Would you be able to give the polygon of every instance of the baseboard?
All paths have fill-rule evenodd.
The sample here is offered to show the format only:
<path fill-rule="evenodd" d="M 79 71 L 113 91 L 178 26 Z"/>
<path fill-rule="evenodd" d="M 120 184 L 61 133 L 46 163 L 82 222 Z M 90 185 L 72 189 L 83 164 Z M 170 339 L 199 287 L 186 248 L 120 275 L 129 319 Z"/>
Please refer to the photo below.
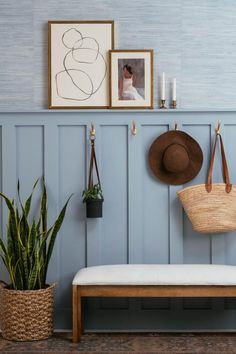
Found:
<path fill-rule="evenodd" d="M 186 330 L 158 330 L 154 329 L 152 330 L 109 330 L 111 331 L 105 330 L 85 330 L 84 333 L 133 333 L 236 333 L 236 329 L 216 329 L 212 330 L 206 329 L 207 330 L 202 329 L 198 329 L 197 331 L 196 329 L 190 330 L 192 329 Z M 55 329 L 54 332 L 57 333 L 70 333 L 73 331 L 69 329 Z M 0 329 L 0 333 L 2 332 Z"/>
<path fill-rule="evenodd" d="M 207 329 L 206 330 L 202 329 L 174 330 L 159 330 L 155 329 L 147 330 L 115 330 L 111 329 L 113 330 L 85 330 L 84 333 L 236 333 L 236 329 L 215 329 L 211 330 Z M 59 333 L 68 333 L 72 332 L 72 330 L 66 329 L 55 329 L 54 332 Z"/>

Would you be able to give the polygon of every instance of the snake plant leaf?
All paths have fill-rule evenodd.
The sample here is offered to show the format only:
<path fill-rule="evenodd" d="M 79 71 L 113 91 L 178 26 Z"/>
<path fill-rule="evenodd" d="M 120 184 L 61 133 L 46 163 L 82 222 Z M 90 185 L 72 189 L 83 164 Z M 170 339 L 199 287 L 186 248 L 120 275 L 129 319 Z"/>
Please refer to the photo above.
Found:
<path fill-rule="evenodd" d="M 22 217 L 21 215 L 20 221 L 18 225 L 18 235 L 20 236 L 21 242 L 26 248 L 27 242 L 27 234 L 28 236 L 30 227 L 27 218 L 24 212 L 22 212 Z"/>
<path fill-rule="evenodd" d="M 29 270 L 28 265 L 27 252 L 25 248 L 22 251 L 23 267 L 24 273 L 25 285 L 27 289 L 28 286 Z"/>
<path fill-rule="evenodd" d="M 33 186 L 32 191 L 30 195 L 26 201 L 23 209 L 24 209 L 25 216 L 28 217 L 28 216 L 31 206 L 32 197 L 35 189 L 38 183 L 39 179 L 37 179 Z"/>
<path fill-rule="evenodd" d="M 16 264 L 14 268 L 14 270 L 16 286 L 18 290 L 23 290 L 25 286 L 24 285 L 24 281 L 23 283 L 24 277 L 22 275 L 20 263 L 20 259 L 19 259 Z"/>
<path fill-rule="evenodd" d="M 18 196 L 20 201 L 22 212 L 22 216 L 20 221 L 21 231 L 22 231 L 21 233 L 23 236 L 26 232 L 27 235 L 29 231 L 29 224 L 27 219 L 28 217 L 31 206 L 32 198 L 34 191 L 38 183 L 39 179 L 37 179 L 33 186 L 32 191 L 30 195 L 27 199 L 24 206 L 22 204 L 20 197 L 20 192 L 18 189 Z M 26 240 L 24 239 L 23 243 L 25 244 Z"/>
<path fill-rule="evenodd" d="M 14 216 L 12 218 L 12 213 L 9 211 L 8 215 L 7 234 L 7 248 L 9 255 L 12 255 L 12 257 L 14 260 L 15 263 L 19 257 L 19 252 L 20 254 L 19 247 L 19 243 L 15 241 L 19 238 L 18 237 L 17 235 L 18 231 L 17 222 L 12 221 L 12 219 Z M 16 232 L 15 230 L 16 228 Z"/>
<path fill-rule="evenodd" d="M 34 264 L 34 266 L 29 276 L 28 283 L 28 289 L 31 290 L 35 289 L 35 287 L 37 280 L 37 270 L 38 266 L 37 261 L 37 257 L 36 260 Z"/>
<path fill-rule="evenodd" d="M 39 261 L 40 265 L 39 274 L 39 282 L 42 284 L 46 282 L 46 255 L 47 245 L 48 238 L 49 238 L 53 228 L 52 226 L 47 232 L 42 233 L 41 242 L 41 244 L 39 250 Z"/>
<path fill-rule="evenodd" d="M 14 289 L 17 289 L 17 286 L 15 280 L 16 277 L 15 276 L 14 268 L 12 264 L 12 260 L 10 256 L 9 258 L 8 267 L 8 271 L 10 276 L 11 282 L 12 280 L 12 285 Z"/>
<path fill-rule="evenodd" d="M 20 192 L 20 188 L 19 179 L 18 182 L 18 196 L 20 203 L 22 211 L 22 215 L 20 219 L 20 231 L 21 239 L 24 245 L 26 246 L 28 242 L 28 238 L 24 236 L 28 235 L 30 227 L 27 219 L 31 206 L 32 197 L 35 189 L 38 183 L 39 179 L 37 179 L 33 186 L 32 191 L 30 195 L 27 199 L 24 206 L 23 207 L 23 203 L 21 201 Z M 17 211 L 18 213 L 18 209 L 16 209 Z"/>
<path fill-rule="evenodd" d="M 27 218 L 28 215 L 30 210 L 32 198 L 34 191 L 38 183 L 39 179 L 39 177 L 34 184 L 32 190 L 32 191 L 30 195 L 27 199 L 24 206 L 23 205 L 22 200 L 21 202 L 20 189 L 20 183 L 18 178 L 17 186 L 18 198 L 23 212 L 24 212 Z"/>
<path fill-rule="evenodd" d="M 20 191 L 20 182 L 18 178 L 17 187 L 17 192 L 19 201 L 22 209 L 23 209 L 23 205 L 21 200 Z M 17 211 L 18 213 L 18 210 Z"/>
<path fill-rule="evenodd" d="M 31 254 L 35 246 L 36 241 L 37 239 L 37 237 L 36 224 L 34 219 L 31 227 L 31 229 L 29 229 L 29 235 L 27 245 L 27 250 L 28 254 Z"/>
<path fill-rule="evenodd" d="M 7 206 L 10 214 L 9 217 L 8 221 L 13 234 L 13 235 L 17 235 L 17 221 L 16 214 L 14 206 L 14 201 L 12 201 L 6 196 L 2 193 L 0 191 L 0 196 L 4 199 Z"/>
<path fill-rule="evenodd" d="M 3 260 L 5 267 L 6 265 L 7 271 L 9 268 L 10 259 L 8 251 L 3 242 L 1 238 L 0 239 L 0 250 L 2 254 L 1 257 Z"/>
<path fill-rule="evenodd" d="M 43 231 L 47 230 L 47 194 L 45 182 L 43 177 L 43 192 L 41 202 L 41 215 L 42 225 Z"/>
<path fill-rule="evenodd" d="M 43 192 L 41 200 L 41 215 L 42 229 L 44 233 L 47 229 L 47 194 L 45 182 L 44 177 L 43 180 Z M 45 242 L 43 249 L 43 256 L 45 262 L 46 260 L 47 246 Z"/>
<path fill-rule="evenodd" d="M 5 257 L 8 253 L 4 243 L 3 242 L 1 238 L 0 239 L 0 249 L 4 255 Z"/>

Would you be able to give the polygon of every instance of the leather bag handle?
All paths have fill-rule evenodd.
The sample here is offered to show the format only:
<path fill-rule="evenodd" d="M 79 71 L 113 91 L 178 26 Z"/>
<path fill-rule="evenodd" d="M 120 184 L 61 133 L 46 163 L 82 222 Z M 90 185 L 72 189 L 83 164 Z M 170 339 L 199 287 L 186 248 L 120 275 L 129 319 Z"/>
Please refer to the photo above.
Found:
<path fill-rule="evenodd" d="M 90 163 L 89 172 L 88 189 L 89 189 L 93 187 L 93 170 L 95 164 L 95 168 L 98 181 L 99 185 L 101 186 L 99 174 L 97 162 L 95 150 L 95 143 L 94 139 L 91 139 L 91 148 Z"/>
<path fill-rule="evenodd" d="M 232 188 L 232 184 L 230 182 L 228 167 L 225 154 L 223 140 L 221 135 L 218 130 L 216 134 L 215 139 L 213 146 L 210 162 L 207 178 L 207 181 L 205 186 L 208 193 L 210 193 L 212 189 L 212 179 L 214 162 L 216 150 L 216 148 L 218 137 L 220 141 L 221 154 L 222 160 L 222 172 L 223 180 L 225 184 L 225 189 L 227 193 L 231 193 L 230 192 Z"/>

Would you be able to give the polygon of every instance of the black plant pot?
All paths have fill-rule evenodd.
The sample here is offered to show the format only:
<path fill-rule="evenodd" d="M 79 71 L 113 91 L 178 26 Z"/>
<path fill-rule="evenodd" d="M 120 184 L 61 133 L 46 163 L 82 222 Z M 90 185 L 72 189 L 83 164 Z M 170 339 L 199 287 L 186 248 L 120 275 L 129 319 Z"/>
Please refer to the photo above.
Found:
<path fill-rule="evenodd" d="M 90 199 L 86 200 L 86 212 L 87 218 L 101 218 L 103 215 L 102 211 L 103 203 L 104 200 L 102 199 Z"/>

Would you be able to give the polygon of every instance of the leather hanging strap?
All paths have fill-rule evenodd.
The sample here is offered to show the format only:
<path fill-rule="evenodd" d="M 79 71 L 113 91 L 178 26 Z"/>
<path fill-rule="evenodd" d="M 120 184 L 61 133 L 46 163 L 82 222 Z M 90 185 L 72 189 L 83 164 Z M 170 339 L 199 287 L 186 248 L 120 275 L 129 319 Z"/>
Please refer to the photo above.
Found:
<path fill-rule="evenodd" d="M 94 139 L 91 139 L 91 150 L 90 163 L 89 172 L 88 189 L 89 189 L 93 187 L 93 169 L 95 164 L 95 168 L 98 181 L 99 185 L 101 185 L 100 180 L 98 168 L 96 157 L 95 148 L 95 143 Z"/>
<path fill-rule="evenodd" d="M 232 184 L 230 182 L 229 173 L 225 154 L 223 140 L 220 133 L 218 132 L 215 137 L 215 139 L 212 151 L 209 168 L 207 178 L 206 189 L 208 193 L 210 193 L 212 189 L 212 179 L 214 162 L 216 150 L 217 143 L 218 137 L 220 141 L 221 154 L 222 160 L 222 172 L 223 180 L 225 184 L 225 189 L 227 193 L 231 193 L 230 192 L 232 188 Z"/>

